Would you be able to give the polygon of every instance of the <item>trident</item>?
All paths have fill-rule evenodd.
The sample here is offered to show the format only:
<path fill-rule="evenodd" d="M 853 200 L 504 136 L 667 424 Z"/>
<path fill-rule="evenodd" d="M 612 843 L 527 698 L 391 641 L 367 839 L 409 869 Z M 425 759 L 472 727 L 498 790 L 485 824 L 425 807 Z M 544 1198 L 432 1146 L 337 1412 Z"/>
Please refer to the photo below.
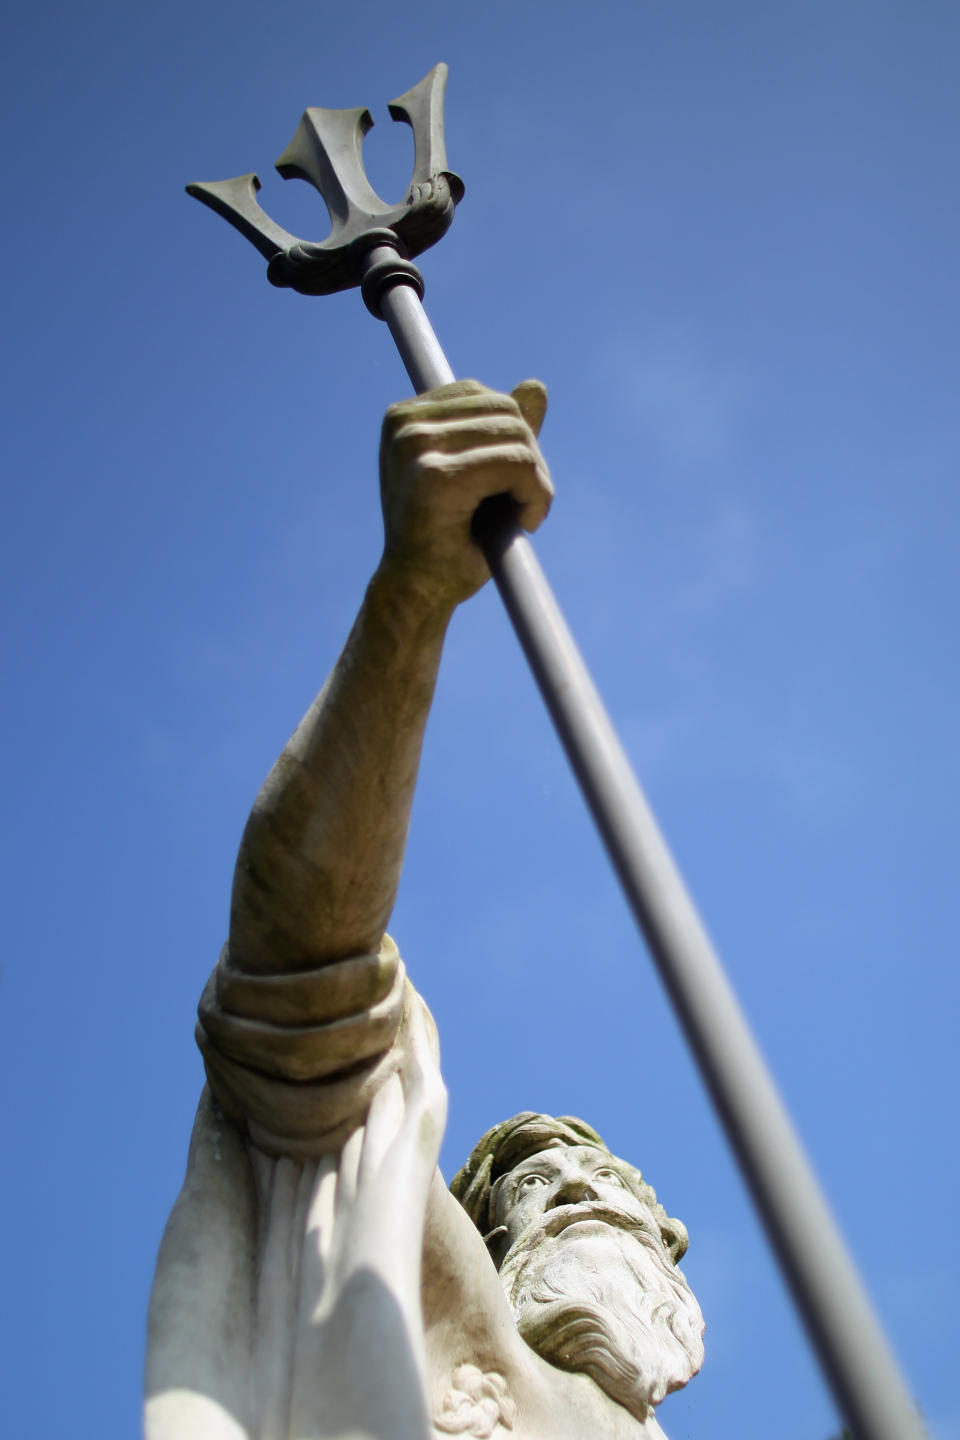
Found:
<path fill-rule="evenodd" d="M 860 1440 L 921 1440 L 923 1430 L 897 1366 L 738 1002 L 632 770 L 531 546 L 506 498 L 486 502 L 474 520 L 474 531 L 599 831 L 682 1025 L 840 1410 Z M 276 167 L 283 177 L 305 179 L 317 188 L 329 211 L 332 233 L 320 243 L 302 241 L 272 221 L 255 198 L 261 183 L 255 174 L 187 187 L 187 192 L 223 216 L 266 257 L 269 282 L 312 296 L 358 287 L 370 313 L 386 322 L 417 393 L 450 382 L 455 378 L 422 306 L 424 279 L 411 259 L 439 240 L 450 225 L 464 185 L 447 167 L 443 130 L 443 99 L 448 67 L 439 63 L 421 82 L 389 105 L 391 118 L 411 125 L 416 143 L 410 192 L 401 204 L 388 207 L 371 188 L 362 165 L 362 139 L 374 123 L 368 109 L 308 109 Z"/>

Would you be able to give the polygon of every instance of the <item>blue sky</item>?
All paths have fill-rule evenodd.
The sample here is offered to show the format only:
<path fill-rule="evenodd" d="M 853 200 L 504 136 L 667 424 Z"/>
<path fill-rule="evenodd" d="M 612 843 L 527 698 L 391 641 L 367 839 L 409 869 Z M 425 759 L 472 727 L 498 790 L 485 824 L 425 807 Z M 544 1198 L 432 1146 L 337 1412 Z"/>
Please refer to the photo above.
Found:
<path fill-rule="evenodd" d="M 8 1163 L 0 1210 L 7 1251 L 2 1328 L 4 1433 L 135 1434 L 146 1300 L 157 1242 L 180 1180 L 202 1071 L 192 1040 L 194 1005 L 223 938 L 234 849 L 258 784 L 335 657 L 379 550 L 376 451 L 380 413 L 407 390 L 399 360 L 354 293 L 316 302 L 270 288 L 255 251 L 182 193 L 185 182 L 259 170 L 269 211 L 296 232 L 324 238 L 321 202 L 271 172 L 305 105 L 372 106 L 367 169 L 390 200 L 404 190 L 411 148 L 384 108 L 441 58 L 449 62 L 448 151 L 468 190 L 451 233 L 424 260 L 428 307 L 456 371 L 505 388 L 532 373 L 552 390 L 543 442 L 559 495 L 537 547 L 786 1096 L 936 1440 L 959 1440 L 952 1302 L 960 1277 L 956 1143 L 958 724 L 957 602 L 958 10 L 948 3 L 625 0 L 388 6 L 169 0 L 163 7 L 45 4 L 13 11 L 3 49 L 6 195 L 4 597 L 7 614 L 5 925 L 0 1041 Z M 439 1023 L 452 1107 L 442 1163 L 449 1176 L 487 1125 L 524 1107 L 582 1115 L 643 1170 L 692 1235 L 685 1267 L 709 1321 L 704 1374 L 660 1411 L 670 1440 L 824 1440 L 838 1425 L 675 1023 L 608 869 L 493 593 L 483 594 L 455 621 L 427 744 L 402 895 L 391 928 Z"/>

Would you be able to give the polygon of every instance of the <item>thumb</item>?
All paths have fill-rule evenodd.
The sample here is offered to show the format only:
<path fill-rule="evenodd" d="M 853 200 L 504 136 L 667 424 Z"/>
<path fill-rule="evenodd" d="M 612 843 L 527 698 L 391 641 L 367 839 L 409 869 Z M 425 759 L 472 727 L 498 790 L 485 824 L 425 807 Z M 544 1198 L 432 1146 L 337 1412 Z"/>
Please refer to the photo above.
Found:
<path fill-rule="evenodd" d="M 522 417 L 536 436 L 538 436 L 544 420 L 547 408 L 547 389 L 539 380 L 529 379 L 517 385 L 510 393 L 520 409 Z"/>

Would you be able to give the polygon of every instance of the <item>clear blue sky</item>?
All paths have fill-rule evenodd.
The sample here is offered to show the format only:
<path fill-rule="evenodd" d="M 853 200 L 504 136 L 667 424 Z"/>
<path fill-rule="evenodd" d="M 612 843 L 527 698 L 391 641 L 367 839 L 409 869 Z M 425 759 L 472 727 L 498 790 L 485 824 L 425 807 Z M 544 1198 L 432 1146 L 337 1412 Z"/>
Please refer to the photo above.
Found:
<path fill-rule="evenodd" d="M 270 289 L 255 251 L 182 193 L 183 183 L 259 170 L 267 208 L 294 230 L 324 238 L 321 202 L 270 170 L 307 104 L 374 108 L 368 170 L 391 199 L 407 182 L 409 133 L 388 123 L 385 103 L 446 59 L 449 158 L 468 186 L 453 230 L 424 260 L 428 306 L 456 370 L 505 387 L 532 373 L 552 388 L 544 442 L 559 496 L 538 548 L 780 1081 L 936 1440 L 959 1440 L 954 1297 L 960 1282 L 957 1155 L 958 525 L 958 8 L 947 1 L 620 0 L 262 6 L 240 0 L 15 7 L 3 48 L 7 459 L 2 534 L 8 684 L 4 709 L 6 937 L 0 1000 L 7 1164 L 0 1209 L 5 1248 L 0 1424 L 7 1435 L 128 1437 L 136 1433 L 144 1312 L 156 1245 L 180 1180 L 202 1069 L 191 1038 L 195 1003 L 224 935 L 234 847 L 255 789 L 334 658 L 379 551 L 375 453 L 381 410 L 407 386 L 387 336 L 352 294 L 316 302 Z M 824 1440 L 838 1426 L 694 1069 L 549 730 L 494 594 L 484 594 L 455 623 L 428 741 L 402 897 L 391 927 L 439 1023 L 452 1106 L 443 1163 L 448 1176 L 487 1125 L 524 1107 L 583 1115 L 645 1172 L 693 1237 L 685 1268 L 709 1320 L 704 1374 L 660 1413 L 670 1440 Z"/>

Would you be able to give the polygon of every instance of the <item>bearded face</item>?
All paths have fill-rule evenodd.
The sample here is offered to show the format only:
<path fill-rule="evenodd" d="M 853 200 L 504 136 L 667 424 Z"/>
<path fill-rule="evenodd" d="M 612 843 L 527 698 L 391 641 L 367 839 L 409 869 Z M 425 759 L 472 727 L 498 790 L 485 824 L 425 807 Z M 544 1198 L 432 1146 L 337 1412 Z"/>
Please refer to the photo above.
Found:
<path fill-rule="evenodd" d="M 656 1217 L 634 1190 L 631 1169 L 596 1147 L 562 1146 L 531 1156 L 501 1180 L 493 1211 L 504 1235 L 500 1276 L 522 1337 L 544 1358 L 559 1367 L 586 1373 L 614 1399 L 642 1421 L 669 1391 L 682 1387 L 699 1370 L 703 1359 L 703 1319 L 695 1297 L 665 1248 Z"/>

